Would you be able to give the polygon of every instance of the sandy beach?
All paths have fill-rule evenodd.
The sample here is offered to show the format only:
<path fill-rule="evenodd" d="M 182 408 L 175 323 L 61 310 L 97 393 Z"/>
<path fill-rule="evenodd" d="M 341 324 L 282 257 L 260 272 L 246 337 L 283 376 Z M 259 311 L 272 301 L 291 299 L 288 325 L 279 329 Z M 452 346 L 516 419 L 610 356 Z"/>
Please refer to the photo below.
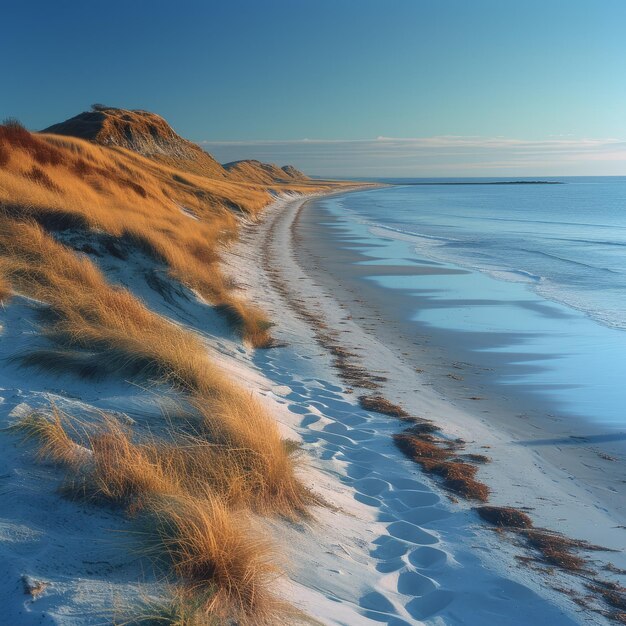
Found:
<path fill-rule="evenodd" d="M 357 250 L 345 243 L 339 251 L 321 223 L 329 220 L 313 211 L 314 198 L 287 198 L 280 200 L 264 214 L 263 223 L 250 226 L 227 258 L 249 297 L 266 306 L 276 324 L 275 336 L 288 347 L 257 353 L 253 363 L 278 385 L 271 394 L 282 395 L 290 411 L 303 416 L 295 430 L 323 476 L 331 466 L 340 479 L 342 501 L 352 499 L 360 521 L 368 511 L 370 534 L 382 521 L 386 538 L 389 525 L 410 523 L 411 530 L 437 535 L 437 550 L 444 546 L 446 565 L 455 562 L 467 569 L 448 579 L 450 573 L 439 568 L 433 578 L 440 599 L 464 577 L 492 576 L 512 589 L 507 601 L 532 612 L 533 604 L 557 608 L 557 613 L 545 612 L 538 623 L 596 623 L 603 618 L 580 607 L 552 588 L 582 589 L 582 581 L 561 572 L 520 567 L 515 557 L 525 552 L 483 526 L 466 502 L 450 502 L 445 492 L 415 465 L 406 461 L 390 443 L 391 434 L 402 428 L 396 419 L 374 414 L 366 415 L 358 408 L 355 393 L 338 379 L 329 354 L 315 342 L 314 334 L 297 310 L 306 310 L 338 333 L 341 344 L 359 354 L 359 361 L 387 379 L 382 385 L 384 394 L 415 415 L 434 420 L 450 438 L 463 438 L 470 453 L 488 454 L 493 462 L 480 468 L 480 477 L 492 490 L 491 502 L 529 510 L 538 525 L 618 551 L 592 553 L 593 562 L 624 568 L 623 493 L 619 462 L 602 458 L 623 459 L 619 441 L 607 441 L 587 427 L 584 442 L 562 445 L 579 426 L 548 419 L 531 406 L 513 407 L 484 382 L 484 374 L 447 360 L 446 344 L 437 337 L 420 336 L 418 344 L 406 338 L 408 330 L 387 319 L 385 305 L 362 280 L 363 268 L 351 265 L 360 258 Z M 479 605 L 482 610 L 465 623 L 485 624 L 484 615 L 493 609 L 480 590 L 471 610 L 465 605 L 467 589 L 464 582 L 440 608 L 407 610 L 415 591 L 414 606 L 426 603 L 416 587 L 402 583 L 393 590 L 398 617 L 428 620 L 439 615 L 467 615 Z M 385 495 L 394 497 L 394 474 L 419 485 L 409 489 L 424 498 L 417 509 L 410 510 L 406 500 L 401 508 L 404 514 L 389 517 Z M 369 572 L 369 584 L 389 586 L 375 579 L 389 567 L 365 551 L 363 565 Z M 511 615 L 510 603 L 497 623 L 531 623 L 531 613 Z M 301 378 L 308 371 L 309 380 L 333 381 L 332 391 L 311 393 L 311 385 Z M 411 571 L 411 557 L 400 549 L 397 575 Z M 437 496 L 434 511 L 428 506 L 425 491 Z M 326 597 L 338 593 L 331 580 L 326 582 Z M 378 460 L 390 475 L 383 478 L 376 470 Z M 371 420 L 365 431 L 355 426 L 361 419 Z M 332 513 L 323 513 L 335 530 L 343 525 L 332 521 Z M 462 386 L 447 374 L 463 374 Z M 439 553 L 423 546 L 436 562 Z M 348 594 L 343 602 L 361 604 Z M 383 600 L 372 609 L 382 613 Z M 297 305 L 292 311 L 284 296 Z M 327 623 L 357 623 L 331 619 Z M 351 534 L 349 521 L 342 532 Z M 271 284 L 282 285 L 278 294 Z M 264 252 L 259 263 L 259 245 Z"/>
<path fill-rule="evenodd" d="M 566 515 L 568 490 L 573 484 L 587 493 L 587 497 L 571 494 L 570 506 L 588 506 L 608 514 L 614 522 L 592 524 L 598 531 L 593 540 L 607 542 L 607 530 L 619 525 L 626 517 L 626 495 L 623 489 L 623 464 L 626 457 L 626 435 L 571 415 L 547 413 L 545 399 L 533 395 L 530 388 L 507 395 L 489 379 L 492 374 L 507 369 L 505 359 L 495 351 L 487 353 L 488 362 L 480 366 L 470 362 L 473 348 L 482 347 L 470 333 L 446 332 L 425 324 L 415 333 L 415 322 L 405 323 L 403 312 L 414 300 L 395 290 L 392 297 L 364 277 L 388 275 L 463 274 L 463 271 L 417 264 L 411 266 L 363 265 L 372 258 L 359 252 L 360 245 L 330 231 L 334 218 L 314 203 L 302 207 L 294 219 L 292 230 L 294 255 L 300 267 L 306 267 L 309 275 L 336 303 L 327 298 L 321 301 L 350 312 L 353 324 L 341 330 L 348 338 L 355 325 L 362 334 L 373 336 L 410 369 L 420 371 L 412 376 L 404 375 L 404 385 L 391 388 L 389 394 L 398 397 L 419 415 L 430 418 L 478 445 L 491 445 L 489 453 L 497 462 L 484 470 L 498 495 L 500 476 L 506 477 L 501 485 L 507 499 L 513 494 L 509 487 L 519 483 L 519 468 L 534 467 L 548 479 L 530 476 L 527 495 L 553 503 L 556 510 L 551 516 L 548 505 L 521 500 L 527 506 L 538 506 L 546 526 L 551 523 L 565 532 L 580 533 L 576 525 L 580 521 L 585 527 L 593 514 Z M 447 403 L 436 413 L 425 404 L 433 395 Z M 618 528 L 609 547 L 621 548 L 626 538 Z M 376 363 L 376 350 L 363 353 L 364 363 Z M 560 478 L 557 492 L 544 483 L 553 483 L 555 471 Z M 486 442 L 484 429 L 493 432 L 499 439 Z M 506 342 L 494 332 L 493 345 Z M 548 490 L 544 493 L 535 492 L 540 485 Z M 426 299 L 419 306 L 433 306 Z M 462 412 L 457 419 L 455 408 Z"/>
<path fill-rule="evenodd" d="M 569 446 L 521 446 L 516 442 L 554 437 L 551 422 L 517 420 L 482 389 L 454 389 L 443 350 L 413 350 L 394 324 L 383 324 L 385 308 L 371 293 L 351 291 L 350 266 L 356 251 L 337 253 L 311 210 L 316 197 L 295 195 L 279 197 L 258 221 L 242 222 L 240 240 L 224 249 L 224 269 L 239 286 L 241 295 L 264 307 L 275 324 L 272 331 L 279 346 L 266 350 L 245 349 L 235 331 L 201 298 L 166 275 L 161 264 L 138 252 L 126 259 L 102 255 L 99 264 L 110 282 L 128 287 L 154 310 L 198 335 L 221 370 L 260 401 L 279 423 L 281 435 L 301 446 L 299 476 L 326 504 L 312 508 L 311 517 L 294 523 L 277 516 L 255 520 L 272 542 L 283 574 L 272 583 L 275 591 L 304 613 L 292 622 L 336 625 L 391 624 L 550 625 L 609 624 L 602 615 L 576 603 L 558 588 L 584 595 L 586 579 L 543 566 L 520 566 L 519 558 L 529 556 L 511 537 L 496 533 L 480 521 L 471 503 L 455 498 L 394 446 L 392 436 L 406 426 L 400 420 L 364 409 L 357 399 L 362 390 L 342 380 L 329 350 L 316 341 L 316 326 L 322 325 L 338 345 L 358 354 L 359 363 L 381 381 L 380 391 L 415 415 L 434 420 L 449 439 L 464 438 L 467 453 L 488 454 L 493 462 L 481 466 L 479 476 L 492 490 L 492 503 L 522 507 L 539 525 L 616 550 L 621 548 L 620 499 L 607 497 L 609 487 L 620 485 L 617 461 L 599 465 L 597 450 L 616 455 L 612 442 Z M 2 492 L 7 512 L 0 527 L 5 575 L 0 580 L 7 624 L 93 626 L 128 618 L 165 594 L 163 578 L 143 552 L 134 520 L 83 501 L 63 499 L 55 492 L 63 482 L 62 468 L 37 464 L 33 449 L 9 428 L 30 412 L 54 404 L 62 410 L 91 420 L 105 410 L 140 428 L 152 429 L 181 402 L 180 394 L 108 378 L 90 382 L 62 373 L 51 380 L 45 372 L 17 370 L 10 358 L 2 362 Z M 10 306 L 0 310 L 6 355 L 20 355 L 43 343 L 34 331 L 41 304 L 18 295 Z M 599 571 L 607 563 L 624 568 L 623 553 L 599 551 L 589 555 Z M 82 246 L 82 234 L 65 234 L 67 244 Z M 26 585 L 44 587 L 36 598 L 23 592 Z M 321 257 L 338 262 L 331 273 L 322 265 Z M 618 579 L 615 571 L 602 573 L 605 579 Z M 485 398 L 479 402 L 466 399 L 477 393 Z"/>

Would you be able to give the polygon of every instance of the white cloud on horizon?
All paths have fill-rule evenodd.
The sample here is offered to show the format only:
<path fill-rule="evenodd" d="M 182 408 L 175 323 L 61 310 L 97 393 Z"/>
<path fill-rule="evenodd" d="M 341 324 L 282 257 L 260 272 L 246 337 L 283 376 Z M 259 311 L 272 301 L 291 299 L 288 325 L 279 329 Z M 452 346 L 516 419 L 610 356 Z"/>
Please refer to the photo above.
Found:
<path fill-rule="evenodd" d="M 232 141 L 204 141 L 199 144 L 223 162 L 249 158 L 282 163 L 291 163 L 310 173 L 319 175 L 384 176 L 451 176 L 500 174 L 517 176 L 540 175 L 626 175 L 626 140 L 611 138 L 601 139 L 589 138 L 577 139 L 560 137 L 538 140 L 520 140 L 515 138 L 442 135 L 443 136 L 414 138 L 378 137 L 374 139 L 323 139 Z"/>

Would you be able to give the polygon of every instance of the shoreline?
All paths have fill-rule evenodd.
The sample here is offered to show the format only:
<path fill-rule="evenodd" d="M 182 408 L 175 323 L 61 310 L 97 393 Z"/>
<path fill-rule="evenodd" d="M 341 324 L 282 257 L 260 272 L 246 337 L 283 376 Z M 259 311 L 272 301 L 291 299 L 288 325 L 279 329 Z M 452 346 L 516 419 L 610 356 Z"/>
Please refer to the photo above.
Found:
<path fill-rule="evenodd" d="M 542 413 L 537 399 L 514 406 L 495 385 L 485 380 L 491 374 L 470 363 L 454 361 L 450 348 L 443 343 L 447 332 L 420 328 L 418 345 L 411 339 L 417 325 L 413 322 L 402 324 L 391 322 L 386 315 L 385 291 L 391 301 L 397 295 L 371 285 L 360 277 L 379 273 L 381 266 L 376 268 L 350 265 L 369 258 L 352 249 L 337 251 L 338 259 L 331 264 L 337 273 L 332 275 L 321 263 L 321 257 L 330 258 L 339 244 L 328 237 L 328 229 L 322 227 L 311 230 L 304 216 L 309 202 L 303 204 L 294 220 L 293 232 L 298 242 L 296 257 L 315 281 L 336 300 L 340 308 L 352 312 L 350 324 L 343 324 L 343 335 L 350 334 L 350 325 L 358 326 L 358 333 L 373 336 L 378 342 L 391 348 L 406 368 L 418 372 L 402 386 L 395 384 L 389 386 L 388 394 L 402 404 L 415 407 L 415 414 L 431 419 L 447 431 L 468 441 L 490 446 L 487 453 L 494 460 L 479 473 L 492 488 L 494 501 L 509 497 L 506 476 L 510 485 L 518 484 L 518 470 L 510 472 L 511 454 L 515 448 L 519 452 L 514 458 L 527 460 L 519 467 L 534 466 L 542 475 L 525 489 L 520 484 L 515 489 L 523 491 L 521 499 L 527 507 L 530 499 L 546 498 L 543 503 L 537 503 L 536 513 L 541 523 L 577 537 L 586 535 L 589 541 L 620 549 L 623 545 L 622 532 L 608 532 L 626 518 L 626 500 L 618 488 L 624 484 L 620 469 L 626 461 L 622 445 L 602 440 L 603 428 L 580 417 L 561 417 Z M 576 524 L 574 519 L 562 520 L 564 510 L 583 502 L 591 509 L 608 512 L 613 519 L 613 525 L 587 519 L 584 524 Z M 573 482 L 583 494 L 582 498 L 548 489 L 544 494 L 535 493 L 537 484 L 551 480 L 560 483 L 565 493 Z M 574 438 L 584 432 L 590 443 L 573 446 L 558 445 L 571 434 Z M 428 406 L 434 396 L 445 403 L 439 416 Z M 375 362 L 376 352 L 370 350 L 361 356 L 364 362 Z M 546 445 L 529 445 L 525 451 L 519 442 L 531 443 L 546 441 Z M 617 460 L 608 462 L 599 455 L 605 455 Z M 544 504 L 553 500 L 553 512 Z M 499 459 L 498 450 L 503 448 L 507 451 Z M 462 382 L 455 379 L 456 374 L 462 374 Z M 422 404 L 416 394 L 425 400 Z M 470 451 L 480 453 L 482 448 Z"/>
<path fill-rule="evenodd" d="M 534 505 L 533 516 L 538 523 L 576 538 L 584 539 L 609 547 L 619 546 L 619 538 L 613 527 L 617 524 L 608 511 L 598 509 L 598 503 L 583 485 L 573 483 L 567 471 L 556 467 L 533 451 L 512 449 L 510 434 L 494 428 L 477 411 L 473 414 L 449 401 L 427 381 L 416 375 L 414 366 L 407 363 L 397 351 L 382 342 L 371 330 L 355 322 L 356 315 L 345 315 L 349 298 L 336 282 L 315 267 L 310 258 L 304 258 L 303 245 L 308 235 L 302 233 L 299 218 L 318 196 L 285 200 L 268 209 L 264 215 L 260 233 L 258 224 L 242 233 L 241 246 L 262 245 L 263 254 L 272 256 L 265 261 L 266 269 L 275 281 L 288 280 L 285 286 L 303 306 L 314 302 L 314 310 L 324 317 L 326 326 L 339 332 L 342 342 L 360 352 L 360 362 L 382 362 L 386 381 L 383 385 L 385 396 L 398 401 L 414 414 L 433 419 L 450 437 L 461 437 L 469 442 L 466 452 L 485 453 L 483 446 L 489 446 L 488 453 L 494 461 L 481 469 L 479 477 L 494 489 L 493 504 L 523 507 Z M 292 311 L 284 311 L 284 298 L 258 280 L 258 267 L 255 276 L 246 288 L 264 306 L 271 300 L 278 323 L 277 334 L 279 339 L 299 348 L 306 347 L 313 354 L 307 358 L 321 360 L 328 369 L 332 366 L 330 355 L 310 348 L 310 328 Z M 609 561 L 618 563 L 619 553 L 600 553 Z M 397 433 L 401 428 L 393 418 L 384 418 Z M 472 514 L 467 502 L 454 506 Z M 521 576 L 530 582 L 533 570 L 529 569 Z M 585 523 L 580 523 L 581 505 L 585 507 Z M 287 333 L 281 331 L 286 319 L 290 327 Z M 429 480 L 417 467 L 413 466 L 423 479 Z M 608 540 L 612 530 L 613 544 Z"/>

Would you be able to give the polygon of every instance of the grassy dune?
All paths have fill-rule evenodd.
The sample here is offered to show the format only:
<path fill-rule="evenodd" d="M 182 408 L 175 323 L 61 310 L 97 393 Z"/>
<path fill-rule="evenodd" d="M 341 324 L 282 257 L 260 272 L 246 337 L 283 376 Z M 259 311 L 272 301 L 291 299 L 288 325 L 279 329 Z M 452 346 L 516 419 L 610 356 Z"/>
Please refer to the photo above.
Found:
<path fill-rule="evenodd" d="M 97 425 L 85 426 L 53 408 L 51 415 L 32 413 L 17 426 L 26 436 L 37 440 L 40 458 L 59 464 L 67 470 L 65 492 L 73 496 L 123 508 L 129 515 L 140 519 L 149 552 L 161 562 L 166 562 L 175 581 L 175 599 L 195 608 L 192 623 L 202 623 L 202 619 L 234 619 L 241 624 L 277 623 L 289 609 L 273 595 L 271 585 L 278 573 L 273 556 L 273 547 L 254 527 L 246 510 L 241 490 L 248 481 L 235 459 L 228 466 L 215 446 L 200 438 L 173 435 L 169 442 L 151 438 L 142 442 L 133 441 L 133 433 L 113 417 L 105 414 Z"/>
<path fill-rule="evenodd" d="M 176 170 L 121 148 L 103 148 L 82 140 L 48 135 L 33 135 L 15 123 L 0 127 L 0 302 L 13 292 L 34 298 L 43 304 L 42 329 L 51 347 L 21 356 L 22 363 L 56 371 L 63 370 L 83 377 L 113 375 L 175 388 L 187 398 L 188 410 L 160 438 L 131 430 L 108 414 L 88 425 L 55 410 L 31 415 L 19 425 L 28 438 L 36 439 L 40 458 L 62 465 L 66 472 L 66 493 L 98 503 L 119 507 L 142 520 L 150 550 L 170 563 L 177 615 L 185 615 L 188 624 L 223 623 L 229 619 L 241 624 L 277 623 L 285 608 L 269 590 L 276 571 L 271 548 L 254 527 L 255 515 L 303 516 L 317 499 L 296 477 L 297 462 L 272 417 L 252 394 L 232 382 L 212 361 L 202 338 L 150 310 L 128 290 L 111 285 L 85 254 L 80 254 L 53 238 L 55 231 L 71 229 L 116 236 L 122 246 L 136 246 L 168 265 L 171 275 L 220 308 L 240 330 L 244 340 L 257 347 L 270 345 L 269 324 L 262 312 L 233 294 L 219 267 L 219 247 L 237 236 L 237 214 L 253 220 L 278 190 L 309 191 L 321 188 L 313 183 L 266 186 L 208 178 Z"/>
<path fill-rule="evenodd" d="M 166 263 L 173 277 L 195 290 L 210 302 L 221 307 L 240 329 L 243 336 L 252 346 L 261 347 L 271 342 L 268 322 L 261 311 L 240 301 L 229 287 L 219 267 L 219 246 L 237 236 L 237 214 L 253 219 L 272 199 L 271 191 L 311 191 L 321 188 L 314 183 L 277 184 L 270 186 L 207 178 L 167 167 L 123 148 L 104 148 L 80 139 L 50 135 L 33 135 L 16 124 L 0 126 L 0 205 L 2 214 L 12 221 L 33 219 L 48 229 L 98 229 L 121 239 L 123 243 L 136 245 L 155 258 Z"/>
<path fill-rule="evenodd" d="M 46 368 L 67 369 L 83 376 L 114 374 L 171 385 L 186 393 L 194 408 L 165 440 L 136 441 L 136 435 L 106 415 L 94 433 L 77 437 L 78 429 L 54 411 L 52 418 L 39 415 L 26 421 L 22 426 L 39 440 L 41 456 L 66 467 L 70 495 L 124 507 L 130 514 L 142 511 L 150 522 L 146 538 L 170 557 L 173 573 L 185 588 L 184 597 L 206 598 L 199 608 L 208 615 L 234 617 L 241 623 L 264 623 L 267 607 L 278 605 L 266 585 L 271 550 L 251 538 L 246 512 L 294 518 L 304 514 L 315 498 L 296 477 L 296 463 L 271 416 L 250 393 L 234 384 L 209 359 L 206 347 L 197 336 L 153 313 L 125 289 L 111 287 L 90 260 L 82 258 L 54 240 L 36 223 L 14 222 L 3 218 L 0 228 L 1 267 L 18 291 L 36 298 L 50 306 L 43 330 L 58 347 L 25 355 L 25 363 Z"/>

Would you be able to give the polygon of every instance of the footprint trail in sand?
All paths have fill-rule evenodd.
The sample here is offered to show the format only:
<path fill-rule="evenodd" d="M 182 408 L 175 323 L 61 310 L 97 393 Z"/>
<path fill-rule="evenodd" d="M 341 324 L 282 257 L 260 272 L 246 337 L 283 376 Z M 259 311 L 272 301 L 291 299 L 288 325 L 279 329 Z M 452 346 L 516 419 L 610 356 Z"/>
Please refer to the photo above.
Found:
<path fill-rule="evenodd" d="M 270 380 L 286 392 L 281 395 L 289 410 L 300 417 L 299 428 L 305 450 L 316 458 L 321 469 L 335 475 L 350 489 L 355 500 L 373 509 L 377 537 L 363 548 L 366 566 L 373 569 L 365 589 L 357 590 L 355 609 L 363 623 L 379 623 L 397 626 L 408 624 L 467 624 L 479 626 L 536 625 L 564 626 L 577 623 L 558 606 L 558 600 L 542 596 L 504 569 L 486 565 L 494 554 L 478 557 L 489 548 L 478 536 L 476 519 L 471 511 L 451 504 L 426 481 L 417 467 L 403 458 L 391 443 L 391 434 L 398 429 L 395 420 L 363 410 L 337 385 L 323 379 L 293 374 L 311 369 L 310 359 L 287 347 L 255 354 L 255 363 Z M 333 577 L 320 580 L 325 595 L 340 603 L 352 601 L 333 588 Z M 337 624 L 351 623 L 338 618 Z"/>

